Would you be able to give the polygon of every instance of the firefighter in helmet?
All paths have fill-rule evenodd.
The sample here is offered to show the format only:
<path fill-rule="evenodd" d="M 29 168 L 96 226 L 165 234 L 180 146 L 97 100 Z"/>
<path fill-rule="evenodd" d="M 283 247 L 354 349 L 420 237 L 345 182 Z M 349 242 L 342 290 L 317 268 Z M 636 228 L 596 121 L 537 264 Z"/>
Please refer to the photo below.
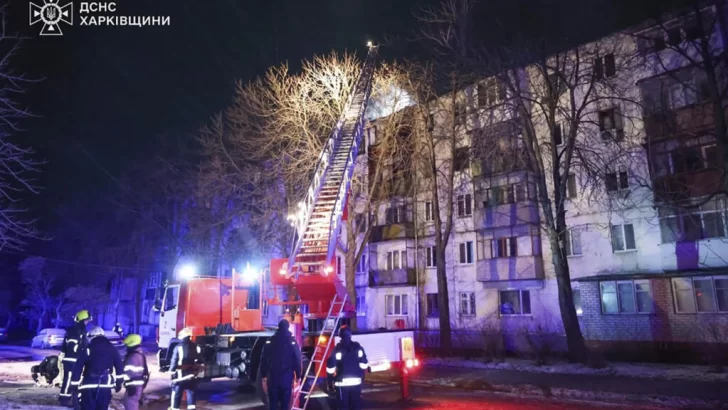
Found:
<path fill-rule="evenodd" d="M 338 408 L 342 410 L 345 409 L 358 410 L 362 408 L 361 401 L 361 387 L 364 377 L 364 373 L 368 366 L 368 362 L 366 354 L 360 344 L 352 340 L 352 331 L 346 326 L 342 326 L 339 331 L 339 336 L 341 340 L 335 347 L 331 355 L 328 359 L 326 369 L 329 380 L 333 379 L 337 394 Z"/>
<path fill-rule="evenodd" d="M 91 329 L 88 334 L 89 341 L 86 349 L 79 357 L 74 367 L 72 384 L 77 385 L 80 393 L 80 400 L 81 410 L 107 410 L 112 398 L 112 389 L 119 393 L 123 382 L 123 366 L 119 352 L 106 337 L 103 329 L 97 326 Z"/>
<path fill-rule="evenodd" d="M 121 337 L 123 338 L 123 329 L 120 323 L 121 322 L 116 322 L 115 326 L 112 329 L 112 331 L 116 333 Z"/>
<path fill-rule="evenodd" d="M 172 374 L 171 410 L 179 410 L 183 392 L 187 394 L 187 409 L 192 410 L 196 408 L 196 401 L 197 375 L 201 367 L 202 356 L 200 347 L 191 340 L 192 332 L 192 328 L 184 328 L 179 332 L 178 337 L 181 342 L 175 346 L 170 364 L 170 370 Z"/>
<path fill-rule="evenodd" d="M 123 340 L 128 350 L 124 359 L 124 384 L 126 391 L 123 403 L 126 410 L 138 410 L 141 404 L 143 396 L 143 392 L 149 380 L 149 372 L 146 359 L 141 349 L 142 337 L 137 334 L 130 334 Z"/>
<path fill-rule="evenodd" d="M 88 310 L 80 310 L 74 317 L 75 324 L 68 329 L 65 335 L 61 350 L 63 357 L 62 361 L 63 369 L 63 377 L 59 399 L 61 406 L 74 407 L 77 402 L 77 394 L 73 385 L 71 385 L 72 373 L 75 365 L 80 354 L 85 351 L 87 344 L 86 328 L 88 324 L 92 319 Z"/>

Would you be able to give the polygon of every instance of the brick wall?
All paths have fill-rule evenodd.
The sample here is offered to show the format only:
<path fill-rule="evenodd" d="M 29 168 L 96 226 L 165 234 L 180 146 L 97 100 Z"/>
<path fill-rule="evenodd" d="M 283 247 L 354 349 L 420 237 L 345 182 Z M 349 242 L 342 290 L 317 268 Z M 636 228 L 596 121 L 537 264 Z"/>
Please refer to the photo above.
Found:
<path fill-rule="evenodd" d="M 599 282 L 580 282 L 580 289 L 583 313 L 580 317 L 580 322 L 585 338 L 589 340 L 610 341 L 676 342 L 686 343 L 707 342 L 712 342 L 710 335 L 706 334 L 709 327 L 714 324 L 720 326 L 724 329 L 728 329 L 728 314 L 679 314 L 675 312 L 670 279 L 649 279 L 653 301 L 653 314 L 602 314 Z"/>

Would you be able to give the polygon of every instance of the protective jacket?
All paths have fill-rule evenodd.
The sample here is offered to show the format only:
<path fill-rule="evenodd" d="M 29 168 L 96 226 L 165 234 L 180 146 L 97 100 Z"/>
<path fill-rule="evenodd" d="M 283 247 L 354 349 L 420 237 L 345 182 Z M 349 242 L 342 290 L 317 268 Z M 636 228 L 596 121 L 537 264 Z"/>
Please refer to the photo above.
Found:
<path fill-rule="evenodd" d="M 197 373 L 199 371 L 202 360 L 200 347 L 195 344 L 190 338 L 184 338 L 181 343 L 175 346 L 170 365 L 170 370 L 172 373 L 172 382 L 173 384 L 196 379 Z"/>
<path fill-rule="evenodd" d="M 261 360 L 261 365 L 260 370 L 262 378 L 267 378 L 269 388 L 285 388 L 290 389 L 295 377 L 302 378 L 301 359 L 301 350 L 293 338 L 290 331 L 278 329 L 275 333 L 265 344 Z"/>
<path fill-rule="evenodd" d="M 119 353 L 107 338 L 103 336 L 96 336 L 89 343 L 83 354 L 79 356 L 73 370 L 72 385 L 80 385 L 78 390 L 92 389 L 99 388 L 103 389 L 120 388 L 123 381 L 123 367 L 121 358 Z"/>
<path fill-rule="evenodd" d="M 359 343 L 349 340 L 342 340 L 335 348 L 328 360 L 326 370 L 329 375 L 334 377 L 334 386 L 356 386 L 361 385 L 364 376 L 364 372 L 368 367 L 368 361 L 364 350 Z"/>
<path fill-rule="evenodd" d="M 63 360 L 65 366 L 74 367 L 71 363 L 75 363 L 80 355 L 87 347 L 88 342 L 86 334 L 86 327 L 83 322 L 79 322 L 67 330 L 61 350 L 64 355 Z"/>
<path fill-rule="evenodd" d="M 146 359 L 140 347 L 136 347 L 131 349 L 129 348 L 124 360 L 124 386 L 128 389 L 131 387 L 141 388 L 145 387 L 149 379 L 149 372 Z"/>

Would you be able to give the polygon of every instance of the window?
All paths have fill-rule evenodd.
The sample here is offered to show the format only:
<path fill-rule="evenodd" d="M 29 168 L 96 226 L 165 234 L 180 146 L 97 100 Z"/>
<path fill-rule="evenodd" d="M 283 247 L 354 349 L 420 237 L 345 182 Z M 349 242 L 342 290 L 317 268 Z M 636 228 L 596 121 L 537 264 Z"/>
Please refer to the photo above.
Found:
<path fill-rule="evenodd" d="M 616 171 L 607 173 L 605 179 L 606 188 L 608 192 L 615 192 L 629 188 L 629 182 L 627 170 L 623 168 Z"/>
<path fill-rule="evenodd" d="M 701 147 L 693 146 L 695 147 L 684 147 L 678 150 L 672 151 L 670 154 L 670 158 L 672 165 L 672 172 L 676 174 L 686 172 L 698 170 L 702 169 L 707 166 L 704 156 L 704 152 Z"/>
<path fill-rule="evenodd" d="M 428 246 L 430 247 L 426 247 L 426 262 L 425 266 L 428 267 L 436 267 L 437 262 L 435 248 L 434 246 Z"/>
<path fill-rule="evenodd" d="M 387 270 L 403 269 L 407 267 L 406 256 L 406 250 L 394 250 L 396 251 L 391 251 L 387 253 Z"/>
<path fill-rule="evenodd" d="M 577 187 L 575 174 L 569 174 L 567 178 L 567 186 L 566 195 L 568 199 L 571 199 L 576 198 L 577 194 Z"/>
<path fill-rule="evenodd" d="M 531 315 L 530 290 L 508 290 L 499 292 L 500 302 L 500 315 Z"/>
<path fill-rule="evenodd" d="M 457 195 L 457 217 L 463 217 L 472 215 L 472 194 L 466 194 L 464 195 Z"/>
<path fill-rule="evenodd" d="M 387 316 L 404 316 L 408 315 L 408 294 L 402 294 L 400 295 L 386 295 L 385 299 L 385 303 L 387 308 Z"/>
<path fill-rule="evenodd" d="M 581 242 L 581 230 L 577 228 L 572 228 L 567 230 L 564 236 L 565 240 L 565 247 L 567 256 L 577 256 L 582 255 Z"/>
<path fill-rule="evenodd" d="M 460 147 L 455 150 L 453 158 L 453 167 L 456 172 L 462 172 L 466 171 L 469 167 L 469 147 Z"/>
<path fill-rule="evenodd" d="M 496 239 L 492 242 L 493 246 L 493 250 L 492 254 L 497 258 L 502 258 L 513 257 L 518 256 L 518 242 L 517 237 L 505 237 Z"/>
<path fill-rule="evenodd" d="M 484 83 L 477 86 L 478 107 L 491 107 L 506 99 L 506 88 L 503 83 L 494 78 L 490 78 Z"/>
<path fill-rule="evenodd" d="M 634 281 L 620 281 L 600 282 L 600 291 L 602 307 L 602 313 L 607 314 L 632 313 L 652 313 L 653 309 L 651 290 L 649 281 L 645 280 L 636 280 Z"/>
<path fill-rule="evenodd" d="M 154 301 L 156 297 L 156 289 L 154 288 L 148 288 L 147 290 L 146 288 L 144 300 L 149 300 Z"/>
<path fill-rule="evenodd" d="M 563 144 L 563 140 L 562 127 L 561 123 L 557 123 L 554 125 L 553 134 L 553 141 L 556 146 L 559 146 Z"/>
<path fill-rule="evenodd" d="M 439 315 L 438 294 L 426 294 L 427 299 L 427 303 L 426 312 L 428 317 L 438 317 Z"/>
<path fill-rule="evenodd" d="M 695 241 L 703 239 L 715 238 L 719 238 L 728 236 L 728 212 L 725 200 L 718 199 L 714 199 L 704 204 L 698 208 L 692 209 L 676 209 L 665 207 L 659 209 L 661 237 L 663 243 L 668 243 L 682 241 Z"/>
<path fill-rule="evenodd" d="M 456 126 L 465 124 L 466 116 L 466 107 L 464 103 L 462 102 L 456 102 L 454 106 L 454 122 Z"/>
<path fill-rule="evenodd" d="M 269 307 L 268 300 L 263 299 L 263 310 L 262 315 L 266 317 L 269 315 Z"/>
<path fill-rule="evenodd" d="M 357 214 L 355 217 L 355 231 L 358 233 L 363 233 L 366 229 L 367 220 L 366 215 L 362 214 Z"/>
<path fill-rule="evenodd" d="M 511 203 L 515 202 L 515 198 L 513 188 L 512 186 L 502 186 L 500 187 L 489 188 L 486 193 L 487 197 L 487 201 L 485 207 L 491 206 L 502 205 Z"/>
<path fill-rule="evenodd" d="M 614 54 L 610 53 L 602 57 L 597 58 L 594 63 L 594 71 L 596 79 L 600 80 L 606 77 L 607 78 L 614 76 L 616 73 L 616 68 Z"/>
<path fill-rule="evenodd" d="M 674 293 L 676 313 L 681 313 L 728 312 L 728 277 L 717 277 L 674 278 L 672 281 Z"/>
<path fill-rule="evenodd" d="M 614 140 L 618 141 L 622 139 L 624 135 L 621 112 L 618 108 L 609 108 L 611 109 L 602 110 L 598 112 L 599 120 L 599 126 L 601 138 L 604 140 Z"/>
<path fill-rule="evenodd" d="M 339 256 L 337 256 L 336 261 L 336 267 L 337 275 L 341 275 L 342 271 L 342 258 Z"/>
<path fill-rule="evenodd" d="M 363 295 L 358 295 L 357 298 L 356 306 L 356 310 L 357 316 L 366 316 L 366 297 Z"/>
<path fill-rule="evenodd" d="M 619 225 L 611 225 L 610 229 L 613 252 L 618 252 L 622 251 L 635 250 L 636 248 L 633 225 L 631 224 L 623 224 Z"/>
<path fill-rule="evenodd" d="M 460 298 L 460 310 L 459 312 L 461 316 L 476 316 L 475 301 L 475 292 L 463 292 L 459 294 Z"/>
<path fill-rule="evenodd" d="M 572 289 L 572 296 L 574 305 L 576 312 L 577 315 L 582 315 L 583 313 L 581 298 L 580 289 L 576 288 L 577 289 Z"/>
<path fill-rule="evenodd" d="M 669 108 L 672 110 L 678 109 L 690 105 L 695 104 L 697 101 L 696 90 L 691 79 L 682 83 L 677 83 L 670 86 L 667 90 Z"/>
<path fill-rule="evenodd" d="M 367 128 L 367 141 L 369 143 L 364 145 L 375 145 L 376 143 L 377 130 L 376 127 L 369 127 L 371 128 Z"/>
<path fill-rule="evenodd" d="M 522 202 L 526 200 L 527 194 L 527 188 L 525 184 L 523 183 L 517 183 L 519 184 L 514 184 L 512 185 L 513 195 L 516 203 L 517 202 Z"/>
<path fill-rule="evenodd" d="M 473 264 L 473 241 L 468 241 L 459 244 L 459 258 L 458 260 L 460 264 Z"/>
<path fill-rule="evenodd" d="M 359 273 L 364 273 L 368 271 L 367 261 L 368 257 L 366 252 L 363 252 L 361 256 L 358 263 L 357 262 L 356 272 Z"/>
<path fill-rule="evenodd" d="M 172 287 L 167 287 L 164 298 L 164 311 L 169 311 L 174 309 L 177 307 L 179 288 L 179 286 L 170 286 Z"/>
<path fill-rule="evenodd" d="M 552 73 L 548 75 L 548 81 L 551 87 L 551 91 L 558 97 L 566 91 L 566 87 L 567 85 L 560 76 L 556 73 Z"/>
<path fill-rule="evenodd" d="M 386 209 L 386 224 L 400 224 L 406 222 L 406 208 L 403 204 L 398 206 L 390 207 Z"/>
<path fill-rule="evenodd" d="M 434 206 L 433 202 L 429 201 L 425 202 L 425 221 L 427 222 L 434 221 Z"/>

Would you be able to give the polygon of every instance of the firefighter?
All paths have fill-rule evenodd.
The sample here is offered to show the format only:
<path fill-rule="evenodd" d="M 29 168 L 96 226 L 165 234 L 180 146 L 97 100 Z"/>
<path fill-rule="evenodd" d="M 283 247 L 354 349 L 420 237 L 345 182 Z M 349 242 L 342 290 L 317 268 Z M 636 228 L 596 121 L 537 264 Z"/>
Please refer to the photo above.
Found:
<path fill-rule="evenodd" d="M 346 326 L 342 326 L 339 331 L 339 336 L 342 340 L 337 344 L 327 362 L 327 366 L 326 370 L 330 381 L 333 380 L 337 391 L 338 408 L 342 410 L 345 409 L 357 410 L 362 408 L 361 401 L 361 387 L 364 377 L 364 373 L 368 366 L 368 362 L 366 354 L 360 344 L 352 340 L 352 334 L 350 329 Z"/>
<path fill-rule="evenodd" d="M 77 395 L 75 389 L 71 384 L 72 373 L 80 353 L 84 351 L 87 346 L 86 327 L 91 320 L 91 316 L 87 310 L 81 310 L 75 314 L 75 324 L 67 330 L 61 350 L 63 357 L 62 361 L 63 377 L 59 399 L 61 406 L 72 407 L 76 407 L 77 399 Z"/>
<path fill-rule="evenodd" d="M 142 337 L 137 334 L 130 334 L 125 338 L 124 343 L 128 349 L 124 361 L 124 385 L 126 388 L 126 393 L 123 401 L 125 410 L 138 410 L 140 405 L 142 404 L 143 392 L 149 380 L 149 372 L 146 359 L 141 349 Z"/>
<path fill-rule="evenodd" d="M 113 327 L 112 331 L 116 333 L 122 338 L 124 337 L 123 334 L 123 330 L 121 326 L 120 322 L 116 322 L 115 326 Z"/>
<path fill-rule="evenodd" d="M 123 366 L 119 352 L 105 336 L 104 330 L 98 326 L 91 329 L 88 334 L 89 341 L 88 346 L 78 359 L 74 367 L 72 384 L 77 385 L 80 393 L 80 404 L 81 410 L 107 410 L 111 401 L 113 388 L 117 393 L 121 390 L 123 379 Z"/>
<path fill-rule="evenodd" d="M 266 343 L 262 354 L 260 372 L 263 384 L 267 390 L 271 410 L 289 410 L 292 391 L 295 387 L 294 382 L 300 382 L 302 377 L 301 350 L 293 338 L 289 328 L 290 324 L 288 320 L 284 319 L 279 322 L 278 329 L 275 333 Z"/>
<path fill-rule="evenodd" d="M 48 387 L 53 386 L 54 381 L 59 374 L 59 359 L 57 355 L 52 355 L 46 357 L 40 364 L 31 367 L 31 374 L 36 386 L 42 385 L 42 380 L 46 381 Z"/>
<path fill-rule="evenodd" d="M 182 341 L 174 349 L 170 365 L 170 371 L 172 371 L 172 379 L 171 410 L 179 410 L 183 391 L 186 394 L 187 398 L 187 409 L 191 410 L 196 408 L 196 400 L 197 374 L 200 368 L 201 358 L 201 349 L 191 340 L 192 332 L 191 328 L 185 328 L 179 332 L 178 338 Z"/>

